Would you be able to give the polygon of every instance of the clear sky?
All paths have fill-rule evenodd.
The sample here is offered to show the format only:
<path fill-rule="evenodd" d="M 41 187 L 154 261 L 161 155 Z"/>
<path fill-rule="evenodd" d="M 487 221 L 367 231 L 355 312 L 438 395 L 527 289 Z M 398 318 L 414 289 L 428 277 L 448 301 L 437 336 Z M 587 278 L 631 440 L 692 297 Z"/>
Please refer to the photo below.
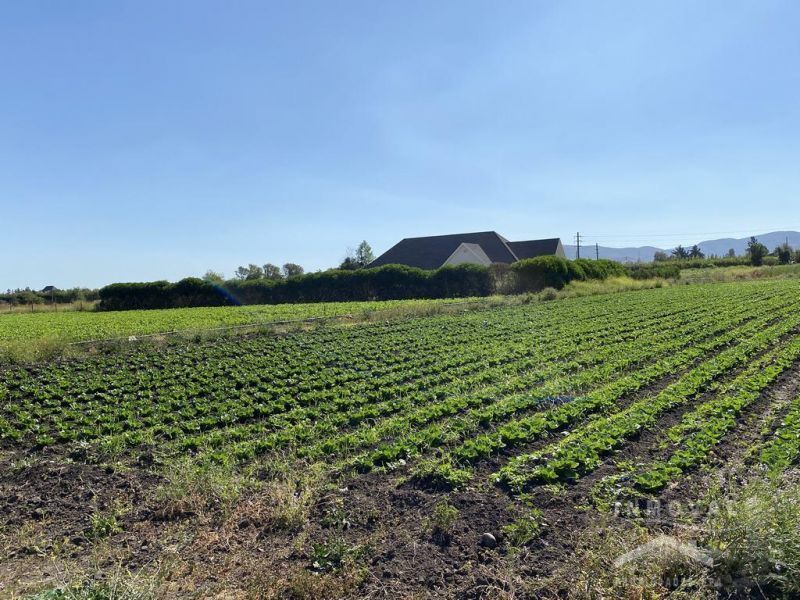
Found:
<path fill-rule="evenodd" d="M 493 229 L 511 239 L 561 236 L 566 244 L 577 230 L 606 245 L 670 244 L 800 226 L 800 1 L 585 1 L 321 2 L 6 0 L 0 6 L 0 287 L 101 285 L 114 281 L 176 279 L 214 269 L 231 276 L 237 264 L 294 261 L 311 270 L 336 265 L 349 247 L 366 238 L 379 254 L 402 237 Z"/>

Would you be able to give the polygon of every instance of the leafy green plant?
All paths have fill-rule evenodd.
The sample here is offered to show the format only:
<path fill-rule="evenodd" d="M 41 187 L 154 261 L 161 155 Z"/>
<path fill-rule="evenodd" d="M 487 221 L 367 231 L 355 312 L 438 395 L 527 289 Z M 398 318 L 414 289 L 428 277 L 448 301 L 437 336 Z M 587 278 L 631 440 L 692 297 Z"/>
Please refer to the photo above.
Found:
<path fill-rule="evenodd" d="M 524 516 L 502 527 L 503 534 L 508 544 L 513 547 L 522 547 L 538 536 L 542 526 L 542 514 L 540 510 L 533 508 Z"/>
<path fill-rule="evenodd" d="M 121 515 L 119 509 L 113 509 L 105 512 L 94 512 L 90 517 L 90 525 L 86 535 L 90 540 L 100 540 L 111 536 L 122 531 L 122 526 L 118 520 Z"/>
<path fill-rule="evenodd" d="M 419 484 L 426 487 L 434 489 L 447 490 L 451 491 L 465 487 L 473 478 L 473 474 L 468 470 L 456 468 L 451 462 L 442 462 L 429 459 L 422 461 L 414 468 L 413 475 L 414 480 Z"/>
<path fill-rule="evenodd" d="M 441 545 L 446 545 L 450 543 L 453 531 L 453 527 L 460 514 L 457 508 L 445 498 L 435 504 L 430 518 L 426 523 L 426 528 L 430 533 L 435 542 Z"/>
<path fill-rule="evenodd" d="M 312 544 L 310 559 L 313 569 L 323 572 L 341 569 L 348 561 L 353 560 L 360 556 L 366 549 L 361 546 L 348 544 L 344 538 L 338 536 L 324 542 Z"/>

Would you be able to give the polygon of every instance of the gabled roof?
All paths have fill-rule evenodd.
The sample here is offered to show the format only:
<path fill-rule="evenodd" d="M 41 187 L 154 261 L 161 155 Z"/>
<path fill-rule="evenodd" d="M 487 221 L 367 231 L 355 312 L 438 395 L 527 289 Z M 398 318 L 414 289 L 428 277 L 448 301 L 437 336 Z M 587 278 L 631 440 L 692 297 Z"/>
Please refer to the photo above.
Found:
<path fill-rule="evenodd" d="M 490 260 L 495 263 L 514 263 L 517 259 L 516 255 L 510 250 L 506 240 L 494 231 L 411 238 L 406 238 L 402 240 L 368 265 L 374 267 L 390 264 L 402 264 L 417 267 L 423 269 L 436 269 L 442 266 L 458 247 L 463 243 L 479 245 Z"/>
<path fill-rule="evenodd" d="M 549 238 L 551 239 L 530 240 L 526 241 L 512 242 L 507 243 L 510 248 L 519 260 L 530 258 L 543 255 L 552 255 L 557 253 L 560 242 L 560 238 Z"/>

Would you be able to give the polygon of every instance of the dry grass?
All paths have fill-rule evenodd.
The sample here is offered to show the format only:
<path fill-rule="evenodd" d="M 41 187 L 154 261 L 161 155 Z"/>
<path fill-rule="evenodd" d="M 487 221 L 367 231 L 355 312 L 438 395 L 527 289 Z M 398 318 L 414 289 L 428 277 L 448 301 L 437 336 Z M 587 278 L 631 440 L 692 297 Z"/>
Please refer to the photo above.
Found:
<path fill-rule="evenodd" d="M 341 570 L 332 574 L 311 572 L 307 570 L 294 568 L 284 571 L 264 571 L 255 575 L 248 585 L 246 591 L 247 597 L 268 600 L 336 600 L 355 597 L 357 590 L 367 576 L 366 572 L 353 564 L 348 564 Z"/>
<path fill-rule="evenodd" d="M 800 277 L 800 264 L 765 266 L 758 267 L 750 266 L 740 266 L 699 269 L 685 269 L 681 271 L 680 281 L 684 283 L 715 283 L 767 279 L 791 279 Z"/>
<path fill-rule="evenodd" d="M 667 280 L 658 278 L 643 280 L 637 280 L 627 277 L 615 277 L 605 280 L 573 281 L 560 290 L 548 287 L 537 293 L 529 294 L 525 297 L 527 302 L 544 302 L 567 299 L 649 289 L 667 287 L 672 284 Z"/>
<path fill-rule="evenodd" d="M 156 499 L 159 506 L 159 517 L 168 520 L 182 515 L 218 512 L 227 512 L 246 490 L 257 489 L 261 484 L 247 473 L 239 472 L 231 466 L 211 464 L 199 464 L 190 458 L 182 458 L 169 463 L 162 469 L 167 481 L 156 490 Z"/>
<path fill-rule="evenodd" d="M 617 567 L 613 562 L 619 557 L 659 536 L 660 532 L 651 532 L 632 523 L 621 523 L 609 516 L 599 517 L 594 525 L 586 530 L 573 532 L 575 550 L 567 556 L 555 572 L 530 584 L 528 590 L 536 598 L 568 598 L 576 600 L 586 600 L 598 598 L 624 598 L 632 600 L 641 600 L 663 598 L 686 598 L 699 599 L 716 597 L 712 581 L 708 577 L 705 567 L 696 564 L 677 553 L 669 552 L 648 554 L 621 567 Z M 684 542 L 691 541 L 685 537 Z"/>
<path fill-rule="evenodd" d="M 94 311 L 98 301 L 76 301 L 69 303 L 59 303 L 53 304 L 49 303 L 31 304 L 17 305 L 6 302 L 0 302 L 0 316 L 7 314 L 55 312 Z"/>
<path fill-rule="evenodd" d="M 663 535 L 658 529 L 649 529 L 632 521 L 622 521 L 609 515 L 600 515 L 592 527 L 574 534 L 574 551 L 567 555 L 560 567 L 548 577 L 525 584 L 526 593 L 538 598 L 572 598 L 578 600 L 598 598 L 627 598 L 638 600 L 661 598 L 680 599 L 698 599 L 727 597 L 800 598 L 800 476 L 791 473 L 776 480 L 757 478 L 723 493 L 721 486 L 711 490 L 701 504 L 708 508 L 707 516 L 696 529 L 680 527 L 669 531 L 669 535 L 679 542 L 695 546 L 714 560 L 710 568 L 667 548 L 649 552 L 620 567 L 615 565 L 616 558 Z"/>
<path fill-rule="evenodd" d="M 719 567 L 723 584 L 736 590 L 754 594 L 766 593 L 767 597 L 800 598 L 800 473 L 787 473 L 776 479 L 755 479 L 733 490 L 731 494 L 711 501 L 710 517 L 706 525 L 704 544 L 719 552 Z"/>

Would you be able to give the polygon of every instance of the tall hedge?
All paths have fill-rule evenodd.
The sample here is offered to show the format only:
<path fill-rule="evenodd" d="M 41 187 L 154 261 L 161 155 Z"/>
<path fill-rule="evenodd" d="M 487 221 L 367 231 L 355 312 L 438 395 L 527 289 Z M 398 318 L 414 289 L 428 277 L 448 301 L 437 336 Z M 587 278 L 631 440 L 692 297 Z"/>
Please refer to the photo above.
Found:
<path fill-rule="evenodd" d="M 401 265 L 387 265 L 378 268 L 357 270 L 333 270 L 297 276 L 282 280 L 229 281 L 222 284 L 215 284 L 196 278 L 188 278 L 175 283 L 160 281 L 144 283 L 117 283 L 100 289 L 100 310 L 118 310 L 254 304 L 380 300 L 418 298 L 441 298 L 491 295 L 495 291 L 494 278 L 488 268 L 475 265 L 447 266 L 432 272 Z"/>
<path fill-rule="evenodd" d="M 188 278 L 175 283 L 160 281 L 144 283 L 117 283 L 101 288 L 99 310 L 121 310 L 254 304 L 303 303 L 405 299 L 416 298 L 448 298 L 489 295 L 496 292 L 509 293 L 536 291 L 549 287 L 560 289 L 572 280 L 605 279 L 626 274 L 636 278 L 679 276 L 679 268 L 672 264 L 634 265 L 626 267 L 614 261 L 581 259 L 572 261 L 556 256 L 542 256 L 520 261 L 509 266 L 494 265 L 487 267 L 467 264 L 430 271 L 401 265 L 388 265 L 372 269 L 350 270 L 332 270 L 296 276 L 283 280 L 228 281 L 218 285 L 198 278 Z"/>

